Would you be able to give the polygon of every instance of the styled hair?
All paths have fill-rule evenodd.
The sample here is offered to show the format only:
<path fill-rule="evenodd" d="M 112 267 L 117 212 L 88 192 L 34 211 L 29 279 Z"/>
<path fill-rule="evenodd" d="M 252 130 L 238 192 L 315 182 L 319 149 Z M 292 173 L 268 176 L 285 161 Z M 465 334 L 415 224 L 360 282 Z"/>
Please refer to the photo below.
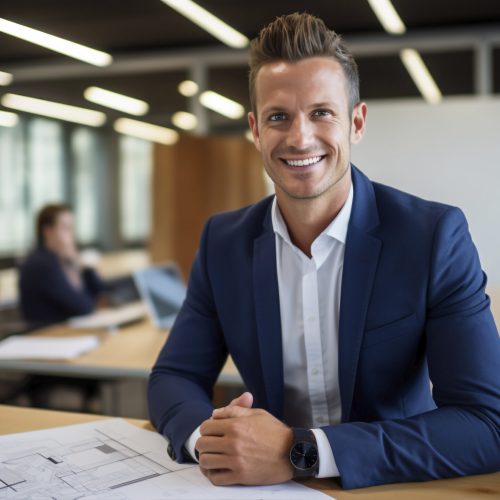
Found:
<path fill-rule="evenodd" d="M 50 204 L 43 207 L 39 212 L 37 218 L 36 225 L 36 229 L 37 243 L 39 247 L 45 246 L 44 233 L 44 228 L 53 226 L 57 221 L 58 216 L 62 213 L 69 212 L 73 211 L 70 205 L 61 203 L 62 204 Z"/>
<path fill-rule="evenodd" d="M 352 55 L 344 44 L 341 36 L 326 27 L 325 23 L 319 18 L 306 13 L 294 13 L 278 17 L 272 22 L 261 30 L 258 36 L 251 41 L 250 50 L 250 58 L 249 87 L 252 110 L 256 113 L 256 106 L 255 83 L 257 74 L 261 67 L 267 64 L 278 61 L 298 62 L 304 59 L 315 57 L 333 57 L 341 66 L 346 78 L 349 103 L 349 115 L 360 101 L 359 90 L 359 77 L 357 65 Z"/>

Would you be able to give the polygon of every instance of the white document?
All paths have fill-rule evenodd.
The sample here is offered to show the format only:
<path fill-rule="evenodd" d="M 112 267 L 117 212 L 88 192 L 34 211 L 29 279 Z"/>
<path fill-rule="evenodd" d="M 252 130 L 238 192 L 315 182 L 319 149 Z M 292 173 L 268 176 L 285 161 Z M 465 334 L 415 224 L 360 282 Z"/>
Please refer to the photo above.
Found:
<path fill-rule="evenodd" d="M 132 303 L 116 308 L 101 309 L 91 314 L 70 318 L 67 323 L 71 328 L 78 329 L 109 329 L 140 320 L 146 315 L 146 306 L 140 301 Z"/>
<path fill-rule="evenodd" d="M 99 345 L 99 341 L 98 337 L 94 335 L 90 335 L 74 337 L 44 337 L 24 336 L 12 336 L 0 342 L 0 359 L 72 359 L 95 348 Z"/>
<path fill-rule="evenodd" d="M 199 500 L 203 499 L 222 500 L 325 500 L 331 497 L 292 481 L 283 484 L 261 487 L 215 487 L 201 473 L 197 464 L 178 464 L 170 459 L 166 451 L 167 443 L 159 434 L 139 428 L 117 418 L 95 422 L 4 436 L 0 436 L 0 499 L 55 499 L 59 500 L 94 499 L 117 500 Z"/>

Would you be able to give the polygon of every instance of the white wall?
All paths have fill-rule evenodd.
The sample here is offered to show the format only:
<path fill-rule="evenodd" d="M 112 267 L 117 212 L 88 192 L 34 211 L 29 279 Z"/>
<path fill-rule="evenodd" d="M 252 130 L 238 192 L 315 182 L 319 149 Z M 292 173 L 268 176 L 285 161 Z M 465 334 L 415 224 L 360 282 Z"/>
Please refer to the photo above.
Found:
<path fill-rule="evenodd" d="M 428 199 L 459 206 L 464 212 L 469 222 L 470 230 L 479 252 L 483 268 L 488 275 L 490 287 L 500 289 L 500 99 L 453 98 L 445 100 L 441 105 L 431 106 L 420 100 L 408 100 L 368 102 L 367 130 L 362 142 L 352 149 L 352 161 L 373 180 L 387 184 Z"/>

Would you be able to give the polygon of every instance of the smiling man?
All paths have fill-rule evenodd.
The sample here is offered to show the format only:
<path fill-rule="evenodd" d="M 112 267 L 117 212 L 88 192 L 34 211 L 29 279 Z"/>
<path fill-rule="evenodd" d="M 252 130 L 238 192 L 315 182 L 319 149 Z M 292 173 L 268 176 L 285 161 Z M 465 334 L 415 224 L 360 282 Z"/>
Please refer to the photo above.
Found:
<path fill-rule="evenodd" d="M 328 29 L 320 19 L 303 13 L 280 17 L 261 31 L 251 45 L 250 86 L 252 109 L 248 120 L 267 172 L 275 186 L 276 195 L 239 211 L 217 215 L 207 222 L 190 278 L 186 301 L 151 374 L 149 386 L 150 413 L 156 428 L 170 440 L 169 453 L 175 460 L 198 460 L 203 473 L 215 484 L 270 484 L 300 477 L 340 477 L 343 487 L 350 488 L 400 481 L 415 481 L 494 471 L 500 469 L 500 342 L 484 290 L 486 279 L 460 209 L 424 200 L 373 182 L 350 163 L 350 147 L 363 137 L 368 106 L 360 100 L 357 66 L 338 35 Z M 229 352 L 249 390 L 226 407 L 214 410 L 211 402 L 212 388 Z"/>

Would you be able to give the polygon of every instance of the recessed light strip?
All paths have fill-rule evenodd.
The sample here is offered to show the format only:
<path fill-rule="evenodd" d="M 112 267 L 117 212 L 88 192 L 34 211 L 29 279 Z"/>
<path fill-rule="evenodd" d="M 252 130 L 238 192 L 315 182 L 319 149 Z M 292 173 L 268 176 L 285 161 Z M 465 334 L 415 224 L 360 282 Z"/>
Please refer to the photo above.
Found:
<path fill-rule="evenodd" d="M 166 4 L 221 41 L 227 45 L 234 48 L 245 48 L 249 43 L 248 38 L 191 0 L 161 0 Z"/>
<path fill-rule="evenodd" d="M 19 119 L 17 114 L 9 112 L 1 111 L 0 112 L 0 126 L 9 127 L 13 127 L 17 124 Z"/>
<path fill-rule="evenodd" d="M 191 80 L 185 80 L 181 82 L 180 82 L 178 86 L 178 90 L 180 94 L 186 97 L 190 97 L 195 95 L 199 92 L 199 87 L 197 83 Z"/>
<path fill-rule="evenodd" d="M 178 141 L 179 135 L 175 130 L 127 118 L 119 118 L 114 123 L 114 130 L 122 134 L 131 136 L 167 145 L 172 145 Z"/>
<path fill-rule="evenodd" d="M 29 27 L 0 18 L 0 31 L 7 34 L 21 39 L 90 64 L 101 67 L 110 65 L 112 62 L 112 56 L 104 52 L 93 49 L 77 43 L 66 40 L 62 38 L 39 31 Z"/>
<path fill-rule="evenodd" d="M 197 127 L 198 123 L 197 117 L 193 114 L 188 112 L 180 111 L 173 114 L 172 118 L 172 122 L 175 126 L 184 130 L 193 130 Z"/>
<path fill-rule="evenodd" d="M 200 95 L 199 100 L 202 105 L 231 119 L 239 119 L 244 115 L 245 111 L 244 107 L 240 104 L 217 93 L 212 91 L 205 91 Z"/>
<path fill-rule="evenodd" d="M 3 96 L 1 100 L 1 104 L 6 107 L 17 110 L 58 119 L 81 124 L 96 127 L 103 125 L 106 121 L 106 115 L 101 112 L 54 102 L 8 93 Z"/>
<path fill-rule="evenodd" d="M 442 99 L 442 95 L 438 87 L 429 71 L 418 52 L 413 49 L 404 49 L 399 53 L 402 61 L 417 87 L 426 101 L 432 104 L 438 104 Z"/>
<path fill-rule="evenodd" d="M 5 86 L 9 85 L 12 81 L 13 79 L 13 75 L 9 73 L 0 71 L 0 85 Z"/>
<path fill-rule="evenodd" d="M 144 101 L 113 92 L 102 88 L 93 86 L 94 87 L 88 87 L 84 92 L 84 96 L 88 101 L 110 108 L 134 115 L 139 116 L 146 114 L 149 109 L 149 105 Z"/>
<path fill-rule="evenodd" d="M 387 32 L 393 34 L 402 34 L 406 32 L 406 27 L 394 7 L 390 0 L 367 0 L 379 21 Z"/>

